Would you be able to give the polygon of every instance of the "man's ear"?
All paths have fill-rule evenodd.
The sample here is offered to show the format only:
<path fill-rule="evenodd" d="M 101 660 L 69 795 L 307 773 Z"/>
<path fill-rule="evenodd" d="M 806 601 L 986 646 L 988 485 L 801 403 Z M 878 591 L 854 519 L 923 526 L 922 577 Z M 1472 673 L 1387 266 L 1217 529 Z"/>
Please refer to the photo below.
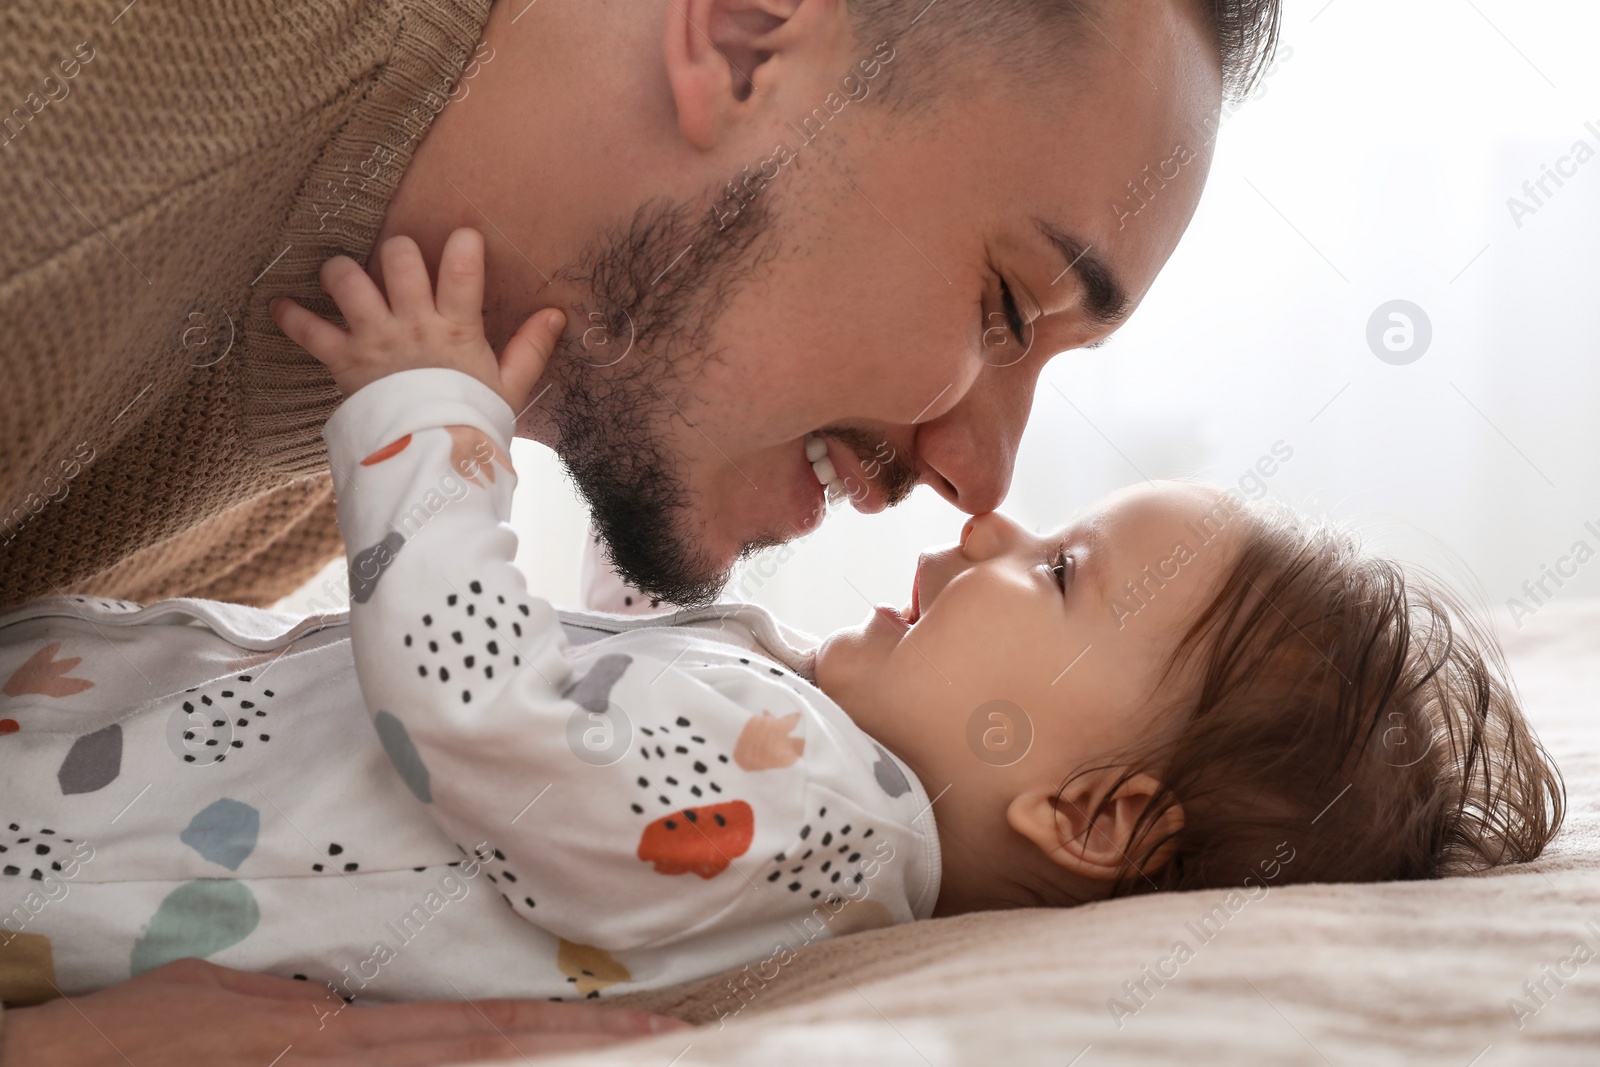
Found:
<path fill-rule="evenodd" d="M 721 139 L 759 79 L 758 69 L 799 33 L 810 32 L 814 19 L 827 18 L 834 5 L 830 0 L 668 0 L 664 49 L 666 70 L 683 137 L 698 148 L 709 149 Z"/>
<path fill-rule="evenodd" d="M 1062 791 L 1052 787 L 1034 787 L 1016 796 L 1007 808 L 1007 820 L 1012 829 L 1033 843 L 1048 858 L 1070 872 L 1095 881 L 1111 882 L 1126 866 L 1147 874 L 1161 868 L 1175 850 L 1171 841 L 1147 858 L 1128 852 L 1132 831 L 1160 790 L 1160 782 L 1149 774 L 1137 773 L 1121 784 L 1096 817 L 1091 818 L 1105 788 L 1121 774 L 1111 771 L 1078 776 Z M 1158 841 L 1180 830 L 1184 820 L 1182 808 L 1173 801 L 1141 838 L 1144 843 Z M 1146 843 L 1138 851 L 1148 851 Z"/>

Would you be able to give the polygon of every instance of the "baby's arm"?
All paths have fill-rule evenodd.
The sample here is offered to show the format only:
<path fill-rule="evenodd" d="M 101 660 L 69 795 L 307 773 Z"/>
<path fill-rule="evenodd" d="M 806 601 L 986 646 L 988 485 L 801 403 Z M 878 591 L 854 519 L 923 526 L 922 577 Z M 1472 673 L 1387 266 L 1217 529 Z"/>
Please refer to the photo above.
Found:
<path fill-rule="evenodd" d="M 618 950 L 671 939 L 734 904 L 750 885 L 746 871 L 728 868 L 752 845 L 754 816 L 738 768 L 728 765 L 752 716 L 748 707 L 675 668 L 670 656 L 604 656 L 576 668 L 552 606 L 529 593 L 513 561 L 517 540 L 508 523 L 515 477 L 506 455 L 513 432 L 513 407 L 482 375 L 427 364 L 426 357 L 410 355 L 399 370 L 357 386 L 325 428 L 350 570 L 352 647 L 363 696 L 397 771 L 445 832 L 467 852 L 486 846 L 486 869 L 515 912 L 572 941 Z M 688 756 L 682 768 L 649 766 L 636 751 L 643 728 L 662 723 L 705 757 Z M 763 823 L 787 842 L 802 817 L 792 776 L 768 771 L 760 784 L 786 799 L 762 808 Z M 674 812 L 703 810 L 710 834 L 672 821 Z M 771 684 L 762 701 L 782 715 L 793 695 Z M 620 747 L 613 753 L 589 743 L 609 731 Z M 377 366 L 356 352 L 345 369 Z M 352 300 L 337 284 L 331 288 L 342 309 Z M 363 329 L 348 311 L 356 347 Z M 626 716 L 612 714 L 612 701 L 625 703 Z M 542 361 L 536 333 L 528 348 Z M 343 280 L 371 285 L 364 273 Z"/>

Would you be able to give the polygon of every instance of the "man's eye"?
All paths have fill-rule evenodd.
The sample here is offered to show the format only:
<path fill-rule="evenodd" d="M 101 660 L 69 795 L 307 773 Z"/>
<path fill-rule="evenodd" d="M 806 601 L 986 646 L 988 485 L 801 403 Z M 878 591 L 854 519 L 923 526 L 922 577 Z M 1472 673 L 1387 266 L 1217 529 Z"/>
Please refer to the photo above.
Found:
<path fill-rule="evenodd" d="M 1023 319 L 1008 283 L 1002 277 L 1000 284 L 1002 299 L 1002 306 L 1009 326 L 1015 338 L 1019 344 L 1025 344 L 1024 334 L 1027 324 Z"/>

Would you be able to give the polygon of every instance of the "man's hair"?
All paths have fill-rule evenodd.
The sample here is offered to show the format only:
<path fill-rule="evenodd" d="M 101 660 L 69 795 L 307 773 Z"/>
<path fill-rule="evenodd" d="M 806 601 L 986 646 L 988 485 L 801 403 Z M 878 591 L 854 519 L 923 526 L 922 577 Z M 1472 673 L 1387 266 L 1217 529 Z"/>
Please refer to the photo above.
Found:
<path fill-rule="evenodd" d="M 1162 681 L 1198 675 L 1199 686 L 1182 697 L 1160 742 L 1137 755 L 1107 796 L 1142 767 L 1163 786 L 1130 835 L 1126 868 L 1110 894 L 1293 882 L 1419 879 L 1467 873 L 1538 857 L 1563 819 L 1564 789 L 1560 775 L 1523 717 L 1494 638 L 1443 587 L 1363 550 L 1352 533 L 1269 504 L 1242 508 L 1242 549 L 1230 572 L 1178 643 Z M 1175 804 L 1182 810 L 1181 826 L 1157 831 L 1161 814 Z"/>
<path fill-rule="evenodd" d="M 1066 68 L 1066 57 L 1086 43 L 1106 42 L 1097 25 L 1116 0 L 932 0 L 846 0 L 856 38 L 868 48 L 883 40 L 895 46 L 896 57 L 883 95 L 905 104 L 908 83 L 930 94 L 939 88 L 927 72 L 958 73 L 968 69 L 974 55 L 993 61 L 1006 71 L 1043 77 Z M 1226 98 L 1237 101 L 1248 95 L 1271 60 L 1277 42 L 1281 17 L 1281 0 L 1191 0 L 1201 5 L 1219 54 Z"/>

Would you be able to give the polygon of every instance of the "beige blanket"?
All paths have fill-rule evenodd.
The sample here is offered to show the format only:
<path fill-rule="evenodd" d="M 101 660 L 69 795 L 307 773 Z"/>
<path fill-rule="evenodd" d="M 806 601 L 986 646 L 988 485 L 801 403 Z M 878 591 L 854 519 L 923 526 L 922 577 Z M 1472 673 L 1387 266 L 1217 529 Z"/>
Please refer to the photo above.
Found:
<path fill-rule="evenodd" d="M 1025 910 L 965 915 L 850 936 L 805 948 L 767 983 L 751 977 L 741 998 L 727 976 L 610 1001 L 652 1008 L 707 1026 L 588 1055 L 542 1060 L 553 1065 L 862 1064 L 872 1065 L 1023 1064 L 1082 1067 L 1143 1063 L 1360 1065 L 1390 1063 L 1485 1067 L 1514 1063 L 1600 1063 L 1600 954 L 1600 887 L 1600 732 L 1594 701 L 1600 672 L 1600 601 L 1550 605 L 1504 637 L 1513 673 L 1535 725 L 1566 776 L 1570 805 L 1566 826 L 1546 858 L 1486 876 L 1421 883 L 1285 886 L 1230 914 L 1220 890 L 1147 896 L 1066 910 Z M 1193 951 L 1185 963 L 1172 958 L 1179 940 Z M 1144 991 L 1131 995 L 1125 983 L 1143 981 Z"/>

